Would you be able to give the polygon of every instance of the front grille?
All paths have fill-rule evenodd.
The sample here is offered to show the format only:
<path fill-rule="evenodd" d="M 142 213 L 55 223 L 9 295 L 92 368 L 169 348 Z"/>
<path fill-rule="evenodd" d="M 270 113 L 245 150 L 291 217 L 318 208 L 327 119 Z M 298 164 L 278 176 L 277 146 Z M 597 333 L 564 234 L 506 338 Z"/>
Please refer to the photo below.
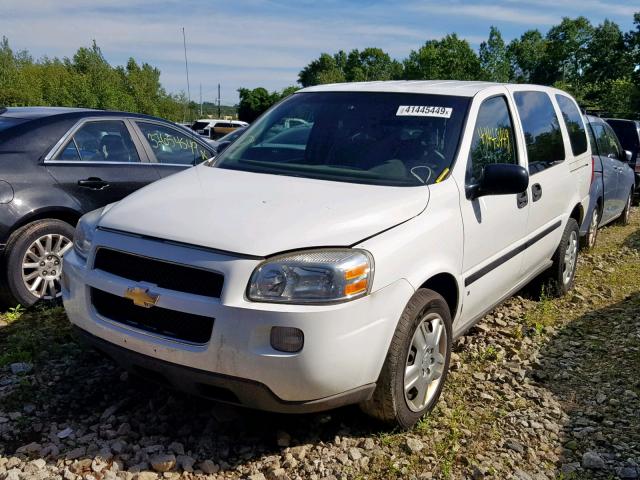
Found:
<path fill-rule="evenodd" d="M 210 271 L 151 258 L 123 252 L 106 248 L 101 248 L 97 251 L 94 263 L 94 268 L 137 282 L 149 282 L 162 288 L 211 297 L 219 298 L 222 290 L 224 278 L 220 273 Z"/>
<path fill-rule="evenodd" d="M 211 336 L 214 322 L 213 318 L 156 307 L 147 308 L 136 306 L 131 300 L 91 287 L 91 298 L 93 306 L 98 314 L 110 320 L 142 330 L 167 337 L 190 342 L 202 344 L 208 342 Z"/>

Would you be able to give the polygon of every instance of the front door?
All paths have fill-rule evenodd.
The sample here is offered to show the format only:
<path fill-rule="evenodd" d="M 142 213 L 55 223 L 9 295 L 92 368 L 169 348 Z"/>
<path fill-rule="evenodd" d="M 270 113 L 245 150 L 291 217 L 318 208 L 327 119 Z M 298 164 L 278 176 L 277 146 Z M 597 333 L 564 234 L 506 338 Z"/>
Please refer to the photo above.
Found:
<path fill-rule="evenodd" d="M 617 145 L 606 129 L 604 123 L 597 123 L 592 125 L 600 160 L 601 160 L 603 173 L 603 187 L 604 193 L 603 206 L 602 223 L 607 223 L 613 219 L 619 214 L 618 207 L 620 201 L 619 197 L 618 176 L 619 161 L 615 158 L 618 154 Z"/>
<path fill-rule="evenodd" d="M 520 273 L 522 256 L 518 254 L 517 247 L 522 243 L 526 227 L 529 204 L 526 192 L 522 194 L 484 196 L 471 200 L 467 198 L 465 189 L 461 189 L 460 203 L 464 229 L 464 246 L 463 273 L 465 289 L 463 301 L 463 316 L 467 324 L 483 313 L 487 305 L 492 305 L 509 292 L 517 282 Z M 478 109 L 467 162 L 465 186 L 473 185 L 481 179 L 485 165 L 493 163 L 522 164 L 519 158 L 513 122 L 508 99 L 504 94 L 485 99 Z"/>
<path fill-rule="evenodd" d="M 107 120 L 88 120 L 77 129 L 58 153 L 50 160 L 46 161 L 46 168 L 57 182 L 60 188 L 77 200 L 82 211 L 89 211 L 119 200 L 136 190 L 160 178 L 157 172 L 150 163 L 141 161 L 141 155 L 144 159 L 144 152 L 140 151 L 134 143 L 126 123 L 121 119 L 109 119 Z"/>

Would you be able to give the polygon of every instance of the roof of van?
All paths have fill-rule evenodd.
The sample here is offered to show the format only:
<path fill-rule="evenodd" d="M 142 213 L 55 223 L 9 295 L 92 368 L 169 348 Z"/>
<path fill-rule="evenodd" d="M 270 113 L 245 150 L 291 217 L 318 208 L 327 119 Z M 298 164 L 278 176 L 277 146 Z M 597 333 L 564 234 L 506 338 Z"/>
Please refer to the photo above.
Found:
<path fill-rule="evenodd" d="M 485 89 L 507 84 L 477 81 L 435 80 L 418 80 L 414 81 L 387 81 L 343 83 L 320 85 L 304 88 L 298 92 L 327 92 L 329 91 L 372 92 L 426 93 L 429 94 L 452 95 L 471 97 L 475 96 L 479 92 Z"/>

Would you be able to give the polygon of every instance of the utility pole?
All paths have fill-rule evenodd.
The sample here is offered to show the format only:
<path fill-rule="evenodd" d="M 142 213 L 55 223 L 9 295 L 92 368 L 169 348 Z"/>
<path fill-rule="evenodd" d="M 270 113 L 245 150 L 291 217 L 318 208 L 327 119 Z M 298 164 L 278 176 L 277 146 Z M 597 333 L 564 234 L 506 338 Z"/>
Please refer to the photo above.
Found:
<path fill-rule="evenodd" d="M 188 98 L 187 109 L 189 106 L 191 101 L 190 92 L 189 74 L 188 69 L 187 53 L 186 46 L 186 41 L 185 30 L 182 26 L 183 42 L 184 49 L 185 65 L 186 74 L 187 86 Z"/>
<path fill-rule="evenodd" d="M 218 83 L 218 118 L 221 118 L 221 108 L 220 101 L 221 103 L 220 94 L 220 83 Z"/>
<path fill-rule="evenodd" d="M 200 115 L 201 119 L 203 115 L 203 111 L 202 94 L 202 86 L 200 82 Z"/>

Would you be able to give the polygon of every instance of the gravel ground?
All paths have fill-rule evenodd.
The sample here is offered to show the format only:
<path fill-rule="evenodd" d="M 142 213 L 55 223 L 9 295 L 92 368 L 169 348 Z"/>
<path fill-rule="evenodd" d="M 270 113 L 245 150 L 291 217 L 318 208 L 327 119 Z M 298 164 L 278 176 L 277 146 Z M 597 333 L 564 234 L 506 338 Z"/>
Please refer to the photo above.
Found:
<path fill-rule="evenodd" d="M 598 248 L 580 258 L 576 290 L 561 300 L 524 292 L 496 309 L 455 344 L 452 371 L 438 407 L 411 432 L 391 431 L 371 421 L 354 407 L 305 416 L 285 416 L 221 406 L 148 384 L 118 369 L 108 360 L 74 342 L 61 308 L 9 311 L 0 317 L 0 480 L 62 478 L 66 480 L 93 479 L 229 478 L 270 479 L 450 478 L 581 479 L 640 479 L 640 211 L 635 209 L 630 226 L 605 228 L 600 234 Z"/>

